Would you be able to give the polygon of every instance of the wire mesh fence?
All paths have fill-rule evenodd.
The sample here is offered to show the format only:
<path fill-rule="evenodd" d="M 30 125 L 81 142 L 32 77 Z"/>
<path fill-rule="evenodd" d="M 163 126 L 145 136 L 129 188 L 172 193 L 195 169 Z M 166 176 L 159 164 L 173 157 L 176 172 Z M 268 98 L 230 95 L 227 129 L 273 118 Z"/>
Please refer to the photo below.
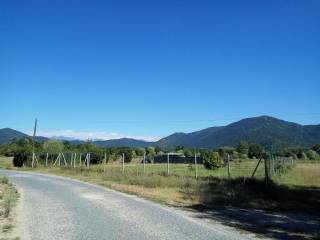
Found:
<path fill-rule="evenodd" d="M 125 160 L 124 154 L 107 158 L 107 156 L 97 156 L 90 153 L 63 152 L 54 154 L 44 153 L 35 153 L 32 160 L 35 166 L 48 167 L 73 168 L 86 168 L 92 171 L 103 172 L 124 172 L 128 174 L 143 174 L 172 175 L 190 177 L 199 177 L 203 178 L 207 177 L 230 178 L 236 178 L 240 177 L 247 178 L 263 179 L 270 180 L 274 176 L 284 174 L 290 166 L 294 165 L 296 161 L 294 159 L 276 156 L 257 159 L 231 159 L 225 160 L 221 167 L 212 169 L 208 169 L 199 161 L 198 163 L 196 158 L 188 163 L 177 163 L 170 161 L 170 156 L 168 156 L 168 161 L 165 163 L 155 163 L 144 157 L 146 156 L 138 156 L 129 162 Z M 30 164 L 25 165 L 30 166 Z"/>

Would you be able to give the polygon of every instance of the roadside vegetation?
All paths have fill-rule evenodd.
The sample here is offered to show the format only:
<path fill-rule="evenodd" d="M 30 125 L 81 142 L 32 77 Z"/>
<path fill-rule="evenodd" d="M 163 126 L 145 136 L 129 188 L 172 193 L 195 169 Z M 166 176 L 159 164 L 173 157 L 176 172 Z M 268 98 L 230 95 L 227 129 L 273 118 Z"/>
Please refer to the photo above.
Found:
<path fill-rule="evenodd" d="M 16 236 L 17 234 L 15 231 L 15 220 L 16 222 L 14 208 L 18 199 L 19 195 L 16 189 L 13 184 L 10 183 L 7 177 L 1 177 L 0 180 L 0 239 L 12 240 L 16 240 L 20 238 Z"/>

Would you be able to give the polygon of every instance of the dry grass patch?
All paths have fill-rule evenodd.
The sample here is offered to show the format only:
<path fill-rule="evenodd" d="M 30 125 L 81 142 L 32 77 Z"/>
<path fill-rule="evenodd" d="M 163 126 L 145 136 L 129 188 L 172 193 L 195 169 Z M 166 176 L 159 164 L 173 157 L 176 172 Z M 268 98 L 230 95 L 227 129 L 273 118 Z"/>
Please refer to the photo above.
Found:
<path fill-rule="evenodd" d="M 278 177 L 275 179 L 277 183 L 288 185 L 296 186 L 315 187 L 320 187 L 320 162 L 318 163 L 300 163 L 296 164 L 296 166 L 286 174 Z"/>
<path fill-rule="evenodd" d="M 4 177 L 0 178 L 0 236 L 1 236 L 0 240 L 4 239 L 8 240 L 19 239 L 16 235 L 14 227 L 15 225 L 15 215 L 14 211 L 13 211 L 17 201 L 19 195 L 15 187 L 9 182 L 8 178 Z"/>

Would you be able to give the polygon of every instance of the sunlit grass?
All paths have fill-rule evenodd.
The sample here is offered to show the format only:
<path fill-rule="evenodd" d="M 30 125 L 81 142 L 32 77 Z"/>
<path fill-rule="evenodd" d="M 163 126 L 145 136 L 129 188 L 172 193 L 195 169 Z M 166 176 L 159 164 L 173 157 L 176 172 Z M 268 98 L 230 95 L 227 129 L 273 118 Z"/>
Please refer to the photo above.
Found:
<path fill-rule="evenodd" d="M 289 171 L 286 174 L 275 177 L 275 181 L 284 185 L 299 186 L 320 187 L 320 162 L 316 163 L 307 163 L 303 162 L 305 163 L 299 163 L 295 166 Z"/>
<path fill-rule="evenodd" d="M 0 156 L 0 168 L 11 169 L 13 166 L 12 161 L 12 157 L 8 157 Z"/>

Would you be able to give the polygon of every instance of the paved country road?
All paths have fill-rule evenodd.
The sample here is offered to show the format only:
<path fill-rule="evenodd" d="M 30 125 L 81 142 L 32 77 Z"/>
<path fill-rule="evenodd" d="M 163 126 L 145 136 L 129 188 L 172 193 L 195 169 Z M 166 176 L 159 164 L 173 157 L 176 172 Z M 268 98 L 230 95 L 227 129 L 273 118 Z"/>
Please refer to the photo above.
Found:
<path fill-rule="evenodd" d="M 79 240 L 128 239 L 132 240 L 155 239 L 206 239 L 248 239 L 248 235 L 243 235 L 229 227 L 225 227 L 220 224 L 208 223 L 203 220 L 191 217 L 185 212 L 153 203 L 143 199 L 72 179 L 36 173 L 13 171 L 0 169 L 0 175 L 8 176 L 17 186 L 21 194 L 19 210 L 22 232 L 22 239 L 39 240 Z"/>

